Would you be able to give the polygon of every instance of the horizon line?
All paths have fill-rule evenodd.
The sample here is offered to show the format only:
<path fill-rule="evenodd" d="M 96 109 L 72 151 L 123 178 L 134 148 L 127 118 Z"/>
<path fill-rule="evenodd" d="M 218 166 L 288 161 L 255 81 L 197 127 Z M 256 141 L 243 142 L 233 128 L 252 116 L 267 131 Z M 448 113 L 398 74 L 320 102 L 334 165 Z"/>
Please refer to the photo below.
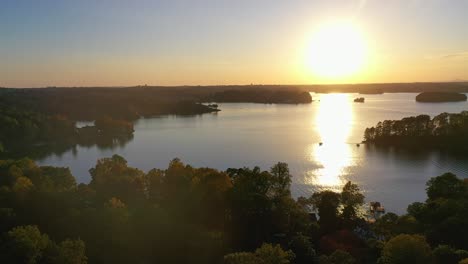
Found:
<path fill-rule="evenodd" d="M 254 83 L 248 84 L 211 84 L 207 85 L 195 84 L 168 85 L 150 85 L 146 84 L 132 85 L 114 85 L 104 86 L 100 85 L 96 86 L 56 86 L 52 85 L 48 86 L 34 86 L 28 87 L 24 86 L 20 87 L 12 87 L 0 86 L 0 89 L 35 89 L 58 88 L 121 88 L 144 87 L 162 87 L 166 88 L 189 87 L 217 87 L 240 86 L 296 86 L 300 87 L 309 86 L 334 86 L 357 85 L 374 85 L 397 84 L 443 84 L 448 83 L 457 84 L 468 84 L 468 80 L 457 80 L 453 81 L 425 81 L 403 82 L 368 82 L 356 83 L 327 83 L 305 84 L 258 84 Z"/>

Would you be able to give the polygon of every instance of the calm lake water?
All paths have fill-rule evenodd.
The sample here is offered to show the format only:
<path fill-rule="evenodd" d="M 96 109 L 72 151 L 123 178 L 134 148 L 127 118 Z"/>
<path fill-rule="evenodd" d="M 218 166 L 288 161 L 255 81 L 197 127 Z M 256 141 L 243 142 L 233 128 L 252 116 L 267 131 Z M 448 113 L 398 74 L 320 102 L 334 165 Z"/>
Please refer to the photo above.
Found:
<path fill-rule="evenodd" d="M 349 180 L 358 184 L 364 192 L 368 201 L 381 201 L 388 211 L 403 213 L 410 202 L 425 200 L 425 183 L 431 177 L 450 171 L 464 178 L 468 177 L 468 153 L 465 157 L 434 151 L 429 151 L 417 153 L 393 149 L 377 149 L 371 146 L 362 145 L 357 148 L 356 143 L 362 142 L 364 129 L 386 119 L 400 119 L 407 116 L 422 114 L 436 115 L 442 112 L 460 112 L 468 109 L 468 103 L 417 103 L 414 98 L 417 94 L 402 93 L 398 94 L 365 95 L 366 103 L 353 103 L 354 98 L 364 95 L 351 94 L 313 94 L 314 103 L 304 105 L 271 105 L 242 103 L 226 104 L 218 104 L 222 112 L 192 117 L 180 117 L 170 116 L 138 120 L 135 124 L 134 138 L 124 146 L 108 149 L 77 147 L 76 151 L 70 151 L 59 156 L 53 155 L 39 161 L 40 164 L 69 167 L 79 182 L 90 182 L 88 170 L 95 165 L 97 159 L 117 154 L 126 158 L 130 165 L 147 171 L 153 168 L 166 168 L 171 159 L 178 157 L 184 162 L 197 167 L 207 166 L 224 170 L 230 167 L 259 166 L 263 169 L 268 169 L 275 163 L 279 161 L 287 162 L 293 175 L 292 193 L 295 197 L 311 195 L 315 190 L 326 189 L 339 189 Z"/>

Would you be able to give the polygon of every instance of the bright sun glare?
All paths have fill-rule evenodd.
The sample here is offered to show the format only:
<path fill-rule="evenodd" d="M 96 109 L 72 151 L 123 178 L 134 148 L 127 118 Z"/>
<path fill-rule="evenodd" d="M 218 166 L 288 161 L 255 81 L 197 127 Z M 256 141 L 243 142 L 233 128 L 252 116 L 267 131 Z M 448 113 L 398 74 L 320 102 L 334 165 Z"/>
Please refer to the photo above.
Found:
<path fill-rule="evenodd" d="M 319 108 L 316 114 L 316 121 L 317 127 L 323 146 L 318 146 L 316 143 L 312 148 L 312 159 L 318 161 L 321 167 L 309 173 L 311 181 L 315 184 L 327 187 L 340 187 L 343 185 L 342 176 L 347 174 L 347 168 L 353 165 L 352 155 L 349 144 L 347 143 L 354 116 L 353 111 L 348 94 L 324 94 L 320 96 Z"/>
<path fill-rule="evenodd" d="M 337 79 L 349 76 L 355 74 L 362 69 L 366 58 L 366 44 L 363 36 L 358 28 L 350 22 L 341 22 L 322 25 L 311 37 L 310 43 L 307 48 L 306 62 L 308 67 L 314 75 L 324 78 Z"/>

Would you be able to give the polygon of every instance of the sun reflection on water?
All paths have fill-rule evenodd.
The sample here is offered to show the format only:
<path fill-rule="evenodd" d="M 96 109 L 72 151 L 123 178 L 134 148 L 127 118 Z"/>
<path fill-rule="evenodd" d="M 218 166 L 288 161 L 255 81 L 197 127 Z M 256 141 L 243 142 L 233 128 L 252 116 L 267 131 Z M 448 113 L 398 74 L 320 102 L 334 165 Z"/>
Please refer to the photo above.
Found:
<path fill-rule="evenodd" d="M 319 106 L 315 116 L 315 122 L 317 131 L 320 137 L 321 145 L 318 142 L 310 146 L 309 150 L 311 155 L 310 160 L 318 163 L 318 167 L 312 170 L 307 173 L 307 178 L 310 184 L 326 188 L 336 189 L 341 188 L 345 181 L 342 176 L 346 175 L 349 167 L 354 165 L 349 142 L 347 142 L 351 132 L 351 128 L 353 120 L 353 111 L 349 94 L 321 94 L 320 99 Z"/>

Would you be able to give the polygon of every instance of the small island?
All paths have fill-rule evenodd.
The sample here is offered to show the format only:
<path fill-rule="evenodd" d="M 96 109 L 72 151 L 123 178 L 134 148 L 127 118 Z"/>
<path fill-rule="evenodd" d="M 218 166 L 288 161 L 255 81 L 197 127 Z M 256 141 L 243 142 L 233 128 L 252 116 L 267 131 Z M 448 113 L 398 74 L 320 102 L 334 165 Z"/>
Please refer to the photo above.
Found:
<path fill-rule="evenodd" d="M 416 97 L 416 101 L 419 102 L 454 102 L 467 101 L 467 96 L 464 94 L 452 92 L 425 92 L 418 94 Z"/>
<path fill-rule="evenodd" d="M 364 103 L 365 102 L 365 98 L 363 97 L 358 97 L 360 98 L 356 98 L 355 97 L 354 102 L 359 103 Z"/>

